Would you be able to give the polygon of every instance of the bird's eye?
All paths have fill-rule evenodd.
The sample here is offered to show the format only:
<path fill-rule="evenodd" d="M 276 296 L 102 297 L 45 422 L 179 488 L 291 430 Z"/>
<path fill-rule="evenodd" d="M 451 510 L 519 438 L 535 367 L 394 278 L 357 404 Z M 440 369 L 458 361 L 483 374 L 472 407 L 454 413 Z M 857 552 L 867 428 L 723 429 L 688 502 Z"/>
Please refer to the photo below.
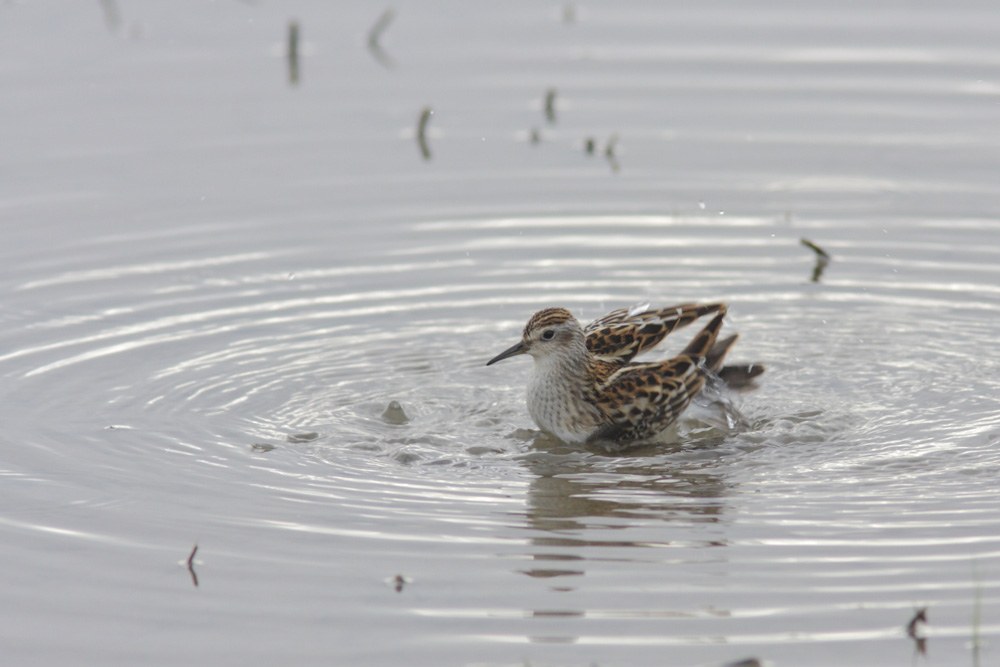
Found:
<path fill-rule="evenodd" d="M 543 340 L 549 340 L 553 339 L 555 335 L 555 331 L 550 329 L 543 332 L 541 336 Z"/>

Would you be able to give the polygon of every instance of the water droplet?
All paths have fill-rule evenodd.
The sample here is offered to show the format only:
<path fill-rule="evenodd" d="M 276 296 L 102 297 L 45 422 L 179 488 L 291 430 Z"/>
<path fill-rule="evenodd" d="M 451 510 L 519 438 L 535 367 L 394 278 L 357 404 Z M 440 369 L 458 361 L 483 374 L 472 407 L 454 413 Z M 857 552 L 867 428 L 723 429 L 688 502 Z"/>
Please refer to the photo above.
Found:
<path fill-rule="evenodd" d="M 392 400 L 388 405 L 380 417 L 389 424 L 400 425 L 407 423 L 409 419 L 402 407 L 398 401 Z"/>
<path fill-rule="evenodd" d="M 706 207 L 706 203 L 702 201 L 699 201 L 698 204 L 699 209 L 704 210 Z"/>

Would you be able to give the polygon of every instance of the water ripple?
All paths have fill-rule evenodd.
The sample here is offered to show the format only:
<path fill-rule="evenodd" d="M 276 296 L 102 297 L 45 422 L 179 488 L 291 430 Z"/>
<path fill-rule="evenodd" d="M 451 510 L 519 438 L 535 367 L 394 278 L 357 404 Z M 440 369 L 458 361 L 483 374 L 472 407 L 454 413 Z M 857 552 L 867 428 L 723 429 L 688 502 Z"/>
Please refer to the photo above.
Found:
<path fill-rule="evenodd" d="M 0 372 L 36 400 L 19 408 L 44 431 L 56 412 L 88 437 L 91 449 L 79 463 L 51 451 L 39 434 L 7 472 L 23 479 L 80 465 L 97 470 L 95 485 L 127 467 L 136 503 L 170 485 L 163 471 L 194 490 L 170 522 L 204 522 L 202 502 L 211 499 L 213 523 L 229 531 L 264 531 L 277 541 L 322 540 L 377 558 L 446 559 L 452 564 L 494 559 L 515 576 L 566 591 L 581 591 L 580 578 L 602 582 L 586 590 L 630 598 L 633 606 L 607 607 L 588 597 L 564 608 L 483 607 L 475 602 L 413 608 L 415 616 L 464 620 L 586 617 L 601 628 L 627 620 L 681 619 L 706 625 L 665 637 L 594 630 L 585 634 L 486 633 L 470 628 L 466 638 L 493 642 L 682 645 L 721 640 L 737 645 L 872 641 L 900 637 L 902 626 L 824 630 L 826 620 L 863 609 L 905 612 L 921 600 L 953 619 L 976 587 L 993 592 L 1000 582 L 970 574 L 972 560 L 992 568 L 1000 559 L 996 471 L 1000 470 L 1000 423 L 993 400 L 1000 388 L 1000 361 L 989 353 L 1000 330 L 986 315 L 1000 308 L 993 256 L 1000 247 L 981 240 L 989 220 L 956 227 L 925 222 L 924 228 L 967 238 L 962 256 L 941 252 L 938 243 L 907 236 L 911 220 L 885 231 L 847 222 L 796 223 L 764 218 L 685 215 L 418 220 L 405 229 L 406 240 L 369 263 L 327 267 L 321 255 L 290 248 L 93 270 L 50 269 L 21 281 L 18 293 L 73 307 L 28 320 L 0 357 Z M 534 433 L 522 403 L 526 363 L 486 369 L 485 360 L 517 338 L 528 314 L 543 305 L 563 304 L 590 318 L 620 305 L 728 298 L 731 328 L 743 334 L 734 356 L 769 365 L 759 390 L 732 397 L 749 427 L 729 434 L 686 419 L 677 445 L 619 451 L 567 447 Z M 140 549 L 159 549 L 156 538 L 130 540 L 119 533 L 16 517 L 6 523 L 87 541 L 103 540 Z M 835 257 L 819 284 L 808 281 L 813 259 L 798 241 L 806 233 Z M 88 489 L 81 506 L 121 513 L 129 506 Z M 767 625 L 720 627 L 719 622 L 776 618 L 790 625 L 785 633 Z M 103 281 L 118 287 L 80 295 L 77 285 Z M 961 634 L 953 620 L 935 627 L 940 636 Z M 707 601 L 719 585 L 727 592 L 718 606 Z M 680 597 L 675 607 L 656 600 L 667 594 Z M 311 557 L 287 555 L 293 562 L 316 563 Z M 393 400 L 402 412 L 387 418 Z"/>

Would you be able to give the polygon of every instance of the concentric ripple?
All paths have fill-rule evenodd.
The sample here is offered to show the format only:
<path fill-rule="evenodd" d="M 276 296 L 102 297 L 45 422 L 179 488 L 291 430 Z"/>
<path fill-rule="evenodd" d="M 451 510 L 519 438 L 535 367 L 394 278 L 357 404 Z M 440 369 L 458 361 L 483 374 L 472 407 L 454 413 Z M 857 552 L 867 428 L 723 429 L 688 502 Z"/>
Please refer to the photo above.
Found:
<path fill-rule="evenodd" d="M 0 209 L 5 231 L 0 280 L 0 559 L 5 575 L 0 638 L 10 664 L 579 665 L 990 665 L 1000 663 L 1000 290 L 998 14 L 990 3 L 555 3 L 463 3 L 442 0 L 374 8 L 368 3 L 276 3 L 3 3 L 0 73 L 6 95 Z M 732 359 L 768 366 L 755 391 L 702 397 L 670 446 L 568 447 L 534 431 L 523 402 L 529 358 L 486 367 L 541 306 L 565 305 L 586 321 L 621 305 L 728 301 L 727 330 L 742 334 Z M 682 330 L 655 354 L 670 355 L 689 339 Z"/>
<path fill-rule="evenodd" d="M 162 538 L 140 528 L 139 519 L 174 541 L 187 523 L 235 542 L 260 533 L 291 544 L 274 557 L 307 566 L 318 557 L 300 541 L 368 555 L 386 577 L 406 563 L 420 564 L 413 580 L 451 578 L 488 579 L 493 603 L 485 606 L 469 593 L 415 603 L 410 621 L 447 618 L 472 641 L 692 646 L 715 640 L 746 647 L 802 643 L 891 646 L 914 605 L 931 605 L 935 614 L 932 638 L 966 638 L 974 595 L 988 590 L 982 604 L 992 605 L 1000 554 L 998 360 L 988 352 L 999 331 L 998 246 L 982 244 L 984 223 L 957 226 L 908 221 L 882 231 L 844 221 L 808 224 L 691 216 L 505 218 L 411 223 L 394 247 L 351 267 L 326 267 L 318 255 L 293 247 L 152 264 L 37 270 L 12 288 L 24 303 L 47 304 L 13 329 L 0 368 L 21 397 L 16 427 L 26 440 L 23 452 L 7 462 L 8 477 L 55 479 L 82 507 L 82 535 L 162 549 Z M 732 433 L 703 435 L 689 426 L 678 445 L 616 452 L 566 447 L 535 435 L 522 404 L 527 361 L 486 368 L 483 362 L 514 339 L 533 308 L 563 304 L 587 319 L 626 303 L 721 299 L 731 302 L 730 327 L 743 335 L 733 356 L 770 367 L 758 390 L 730 397 L 747 424 Z M 834 257 L 819 282 L 810 282 L 814 256 L 798 240 L 806 234 Z M 954 246 L 973 248 L 959 257 L 940 252 L 933 236 L 945 226 Z M 48 530 L 69 530 L 30 513 L 7 521 Z M 583 633 L 567 620 L 586 616 L 593 628 Z M 56 444 L 68 435 L 81 443 L 71 453 Z M 160 499 L 184 493 L 168 512 Z M 535 602 L 515 602 L 510 587 Z M 979 632 L 1000 631 L 991 620 Z M 601 259 L 582 260 L 597 247 Z"/>

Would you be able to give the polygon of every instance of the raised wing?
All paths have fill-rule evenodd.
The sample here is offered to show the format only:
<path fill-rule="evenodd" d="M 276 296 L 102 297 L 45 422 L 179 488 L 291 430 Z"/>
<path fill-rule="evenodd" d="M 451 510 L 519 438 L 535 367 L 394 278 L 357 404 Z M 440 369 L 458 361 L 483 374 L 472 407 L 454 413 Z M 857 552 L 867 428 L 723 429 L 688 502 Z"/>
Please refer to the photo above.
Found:
<path fill-rule="evenodd" d="M 725 316 L 725 306 L 717 304 L 719 312 L 694 338 L 681 355 L 665 361 L 626 365 L 607 379 L 594 402 L 608 419 L 607 425 L 598 430 L 590 439 L 636 440 L 649 437 L 665 429 L 675 422 L 694 397 L 701 391 L 707 379 L 706 362 L 713 361 L 720 365 L 725 352 L 735 339 L 724 341 L 717 360 L 710 359 Z"/>
<path fill-rule="evenodd" d="M 638 354 L 657 346 L 671 331 L 688 325 L 704 315 L 726 309 L 724 303 L 702 305 L 686 304 L 651 310 L 646 306 L 617 309 L 587 325 L 584 330 L 588 351 L 596 358 L 620 365 L 626 364 Z"/>

